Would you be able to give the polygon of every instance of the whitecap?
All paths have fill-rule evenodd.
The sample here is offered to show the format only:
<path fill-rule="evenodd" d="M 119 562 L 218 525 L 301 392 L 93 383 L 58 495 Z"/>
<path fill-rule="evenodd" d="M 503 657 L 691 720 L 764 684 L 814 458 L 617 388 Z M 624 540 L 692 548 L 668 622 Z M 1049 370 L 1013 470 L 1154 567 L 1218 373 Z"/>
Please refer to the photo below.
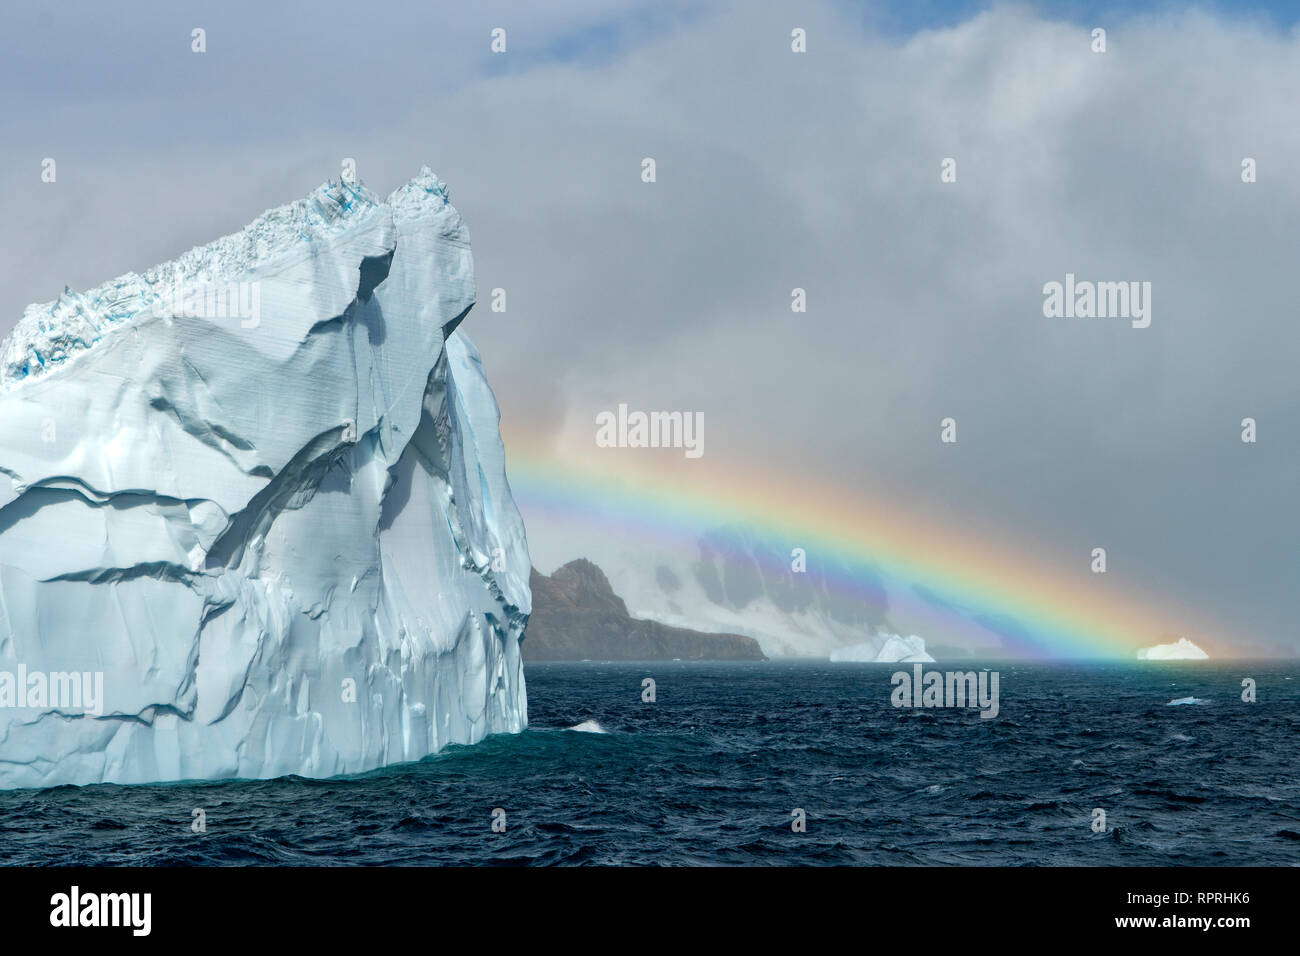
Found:
<path fill-rule="evenodd" d="M 589 719 L 567 729 L 578 732 L 604 734 L 608 733 L 595 719 Z"/>

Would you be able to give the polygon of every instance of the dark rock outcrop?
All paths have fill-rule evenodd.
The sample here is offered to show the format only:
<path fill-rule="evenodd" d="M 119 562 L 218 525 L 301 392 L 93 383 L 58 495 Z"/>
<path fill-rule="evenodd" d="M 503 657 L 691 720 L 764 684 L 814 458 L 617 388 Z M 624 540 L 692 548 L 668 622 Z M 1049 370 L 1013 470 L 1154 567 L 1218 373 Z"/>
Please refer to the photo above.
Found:
<path fill-rule="evenodd" d="M 766 660 L 754 638 L 732 634 L 704 633 L 631 617 L 623 600 L 616 595 L 601 568 L 584 558 L 567 563 L 548 578 L 534 568 L 531 572 L 532 611 L 521 647 L 524 661 L 619 660 Z"/>

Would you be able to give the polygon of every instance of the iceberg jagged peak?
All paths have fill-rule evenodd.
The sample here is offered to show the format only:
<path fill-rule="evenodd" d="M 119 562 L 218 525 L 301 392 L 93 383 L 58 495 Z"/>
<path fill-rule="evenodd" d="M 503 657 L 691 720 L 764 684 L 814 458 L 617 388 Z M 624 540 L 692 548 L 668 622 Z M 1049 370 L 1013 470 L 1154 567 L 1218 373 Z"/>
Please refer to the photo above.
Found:
<path fill-rule="evenodd" d="M 438 178 L 427 165 L 422 167 L 418 174 L 409 181 L 396 189 L 389 195 L 385 203 L 395 209 L 418 209 L 424 207 L 430 201 L 445 203 L 451 202 L 447 185 Z"/>
<path fill-rule="evenodd" d="M 0 390 L 8 390 L 29 379 L 39 377 L 100 342 L 107 333 L 144 316 L 162 316 L 189 288 L 229 284 L 266 267 L 302 248 L 334 240 L 385 210 L 419 211 L 430 203 L 448 205 L 449 191 L 428 166 L 382 201 L 360 181 L 328 180 L 306 197 L 266 211 L 238 232 L 217 239 L 139 274 L 132 271 L 82 293 L 67 287 L 53 302 L 31 304 L 0 347 Z"/>

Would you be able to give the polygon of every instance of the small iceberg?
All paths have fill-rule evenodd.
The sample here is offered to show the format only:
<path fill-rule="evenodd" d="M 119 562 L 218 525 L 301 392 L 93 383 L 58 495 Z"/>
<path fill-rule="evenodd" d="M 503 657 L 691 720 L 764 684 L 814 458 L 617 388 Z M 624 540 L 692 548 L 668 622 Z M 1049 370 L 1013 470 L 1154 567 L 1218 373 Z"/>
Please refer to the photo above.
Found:
<path fill-rule="evenodd" d="M 595 719 L 589 719 L 567 729 L 572 731 L 586 733 L 606 734 L 608 733 Z"/>
<path fill-rule="evenodd" d="M 1166 706 L 1189 705 L 1196 705 L 1207 704 L 1206 700 L 1190 696 L 1171 700 Z"/>
<path fill-rule="evenodd" d="M 1136 659 L 1143 660 L 1209 660 L 1209 655 L 1195 644 L 1185 638 L 1181 638 L 1176 642 L 1156 645 L 1138 650 Z"/>
<path fill-rule="evenodd" d="M 926 651 L 924 639 L 915 635 L 904 637 L 897 635 L 886 634 L 877 636 L 876 640 L 833 649 L 830 654 L 830 661 L 841 663 L 885 662 L 890 663 L 913 662 L 934 662 L 934 658 Z"/>

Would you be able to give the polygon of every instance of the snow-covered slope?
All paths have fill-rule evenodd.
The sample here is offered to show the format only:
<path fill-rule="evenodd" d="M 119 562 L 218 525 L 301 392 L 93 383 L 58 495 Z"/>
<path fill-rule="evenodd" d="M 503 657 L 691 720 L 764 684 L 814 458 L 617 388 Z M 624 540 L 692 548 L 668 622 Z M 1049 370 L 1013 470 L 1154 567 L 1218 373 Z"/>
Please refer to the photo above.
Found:
<path fill-rule="evenodd" d="M 0 787 L 357 772 L 526 725 L 526 699 L 518 640 L 530 609 L 529 560 L 523 527 L 506 482 L 497 408 L 472 343 L 456 329 L 475 299 L 468 233 L 441 183 L 426 169 L 383 202 L 358 184 L 328 183 L 304 200 L 269 212 L 242 231 L 156 268 L 27 311 L 0 354 Z"/>
<path fill-rule="evenodd" d="M 801 656 L 825 658 L 838 649 L 872 660 L 911 659 L 915 652 L 943 660 L 999 651 L 1006 624 L 948 604 L 914 584 L 868 565 L 848 565 L 815 551 L 807 555 L 806 568 L 797 572 L 792 569 L 791 543 L 775 541 L 754 529 L 727 524 L 702 535 L 691 549 L 652 551 L 638 542 L 635 548 L 625 547 L 613 536 L 606 545 L 587 545 L 634 616 L 654 619 L 673 626 L 740 634 L 755 638 L 768 657 Z M 920 651 L 889 641 L 899 635 L 912 635 L 921 645 Z"/>

